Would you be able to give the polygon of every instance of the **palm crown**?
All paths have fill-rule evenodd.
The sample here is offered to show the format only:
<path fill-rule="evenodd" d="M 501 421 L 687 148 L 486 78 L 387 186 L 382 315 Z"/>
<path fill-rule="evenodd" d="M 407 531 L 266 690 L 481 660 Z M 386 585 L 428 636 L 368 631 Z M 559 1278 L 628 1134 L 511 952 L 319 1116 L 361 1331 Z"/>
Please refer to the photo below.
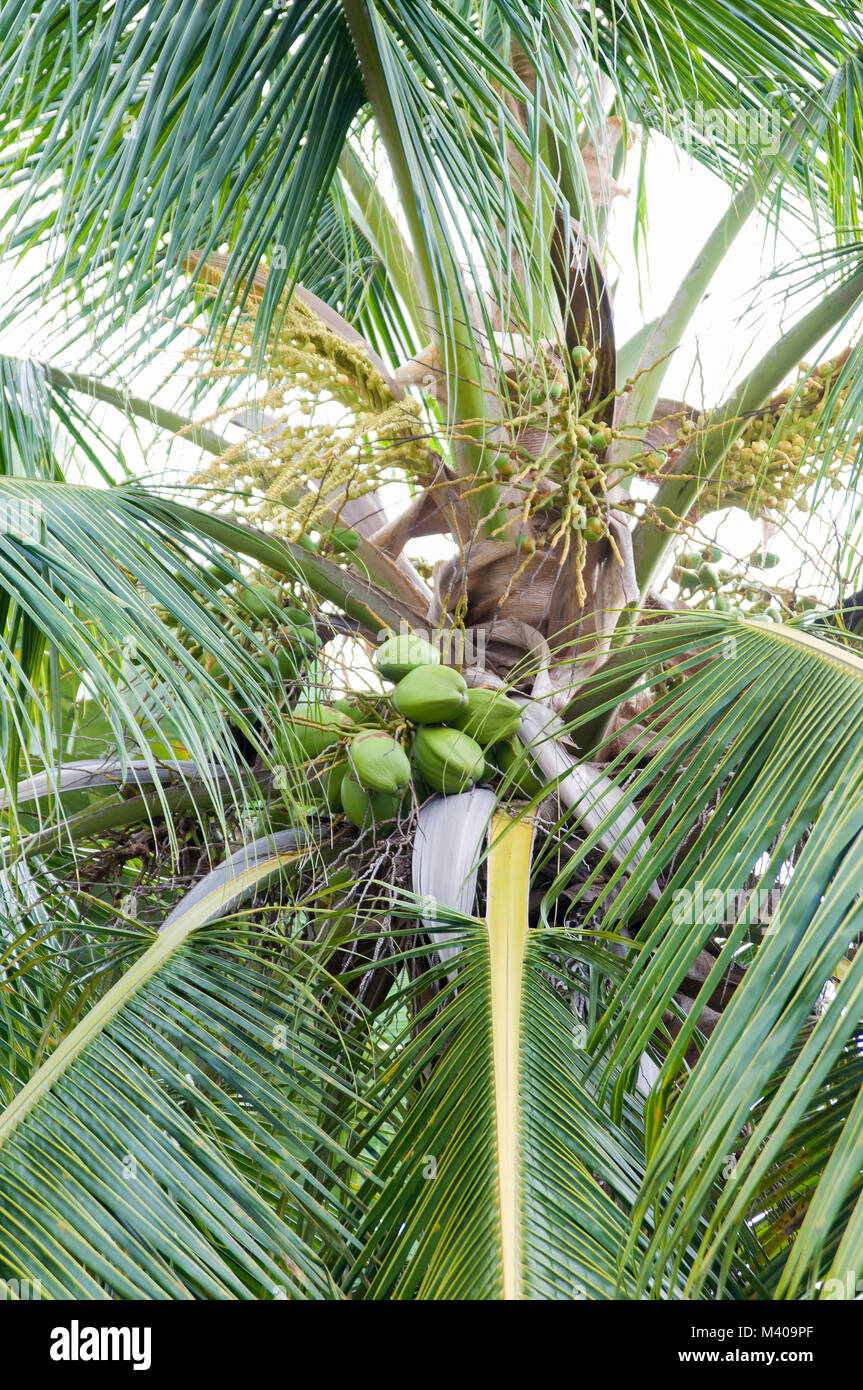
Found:
<path fill-rule="evenodd" d="M 736 506 L 773 525 L 793 501 L 818 518 L 830 485 L 853 502 L 863 377 L 849 329 L 859 302 L 860 57 L 853 5 L 692 7 L 362 0 L 84 5 L 22 0 L 0 15 L 5 254 L 30 268 L 6 315 L 50 314 L 50 353 L 0 361 L 0 588 L 4 833 L 0 1064 L 0 1277 L 37 1279 L 50 1297 L 823 1297 L 861 1267 L 859 858 L 863 673 L 850 609 L 771 581 L 772 551 L 736 560 L 704 535 L 703 518 Z M 728 122 L 693 152 L 729 182 L 729 206 L 661 316 L 624 343 L 615 334 L 607 240 L 614 184 L 639 133 L 658 129 L 681 141 L 696 102 L 702 111 L 771 110 L 777 139 L 739 146 Z M 662 396 L 664 373 L 732 241 L 759 207 L 797 220 L 814 248 L 803 270 L 818 291 L 725 399 L 702 411 Z M 133 478 L 116 437 L 124 419 L 177 442 L 184 487 Z M 436 645 L 407 692 L 380 647 L 400 634 Z M 145 368 L 164 384 L 147 395 L 128 379 Z M 426 537 L 445 537 L 443 559 L 420 558 Z M 378 676 L 353 672 L 362 651 L 378 660 Z M 193 332 L 182 390 L 171 377 Z M 853 504 L 842 555 L 857 553 Z"/>

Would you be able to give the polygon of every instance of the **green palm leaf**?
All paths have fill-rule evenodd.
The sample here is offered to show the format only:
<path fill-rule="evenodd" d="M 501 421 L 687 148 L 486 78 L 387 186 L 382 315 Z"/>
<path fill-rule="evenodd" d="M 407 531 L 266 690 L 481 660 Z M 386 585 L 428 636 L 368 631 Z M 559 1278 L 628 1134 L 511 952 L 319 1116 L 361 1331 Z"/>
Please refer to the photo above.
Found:
<path fill-rule="evenodd" d="M 150 759 L 149 738 L 158 733 L 160 720 L 169 717 L 206 781 L 212 761 L 237 766 L 236 748 L 224 723 L 224 694 L 190 651 L 191 644 L 217 655 L 243 694 L 235 718 L 242 727 L 241 707 L 277 710 L 271 658 L 264 666 L 224 633 L 229 614 L 223 584 L 202 573 L 201 558 L 220 558 L 191 512 L 130 486 L 100 491 L 80 485 L 20 478 L 0 478 L 0 499 L 8 520 L 0 536 L 0 601 L 5 624 L 0 665 L 0 689 L 3 693 L 6 792 L 12 796 L 20 753 L 38 766 L 54 763 L 60 754 L 54 721 L 64 690 L 70 703 L 84 671 L 91 697 L 106 710 L 116 747 L 131 738 Z M 135 673 L 146 674 L 149 686 L 145 700 L 131 692 Z M 188 635 L 184 642 L 164 624 L 164 612 Z M 54 705 L 42 702 L 46 684 Z M 52 687 L 52 662 L 60 685 Z M 262 646 L 249 629 L 248 640 Z"/>
<path fill-rule="evenodd" d="M 320 1126 L 321 1092 L 344 1089 L 326 1032 L 289 971 L 263 989 L 255 938 L 205 927 L 295 861 L 300 851 L 292 831 L 243 849 L 201 883 L 169 917 L 153 943 L 64 1039 L 0 1115 L 0 1266 L 17 1276 L 40 1280 L 44 1294 L 53 1298 L 325 1297 L 333 1290 L 320 1256 L 329 1245 L 344 1250 L 351 1242 L 338 1211 L 344 1180 L 322 1186 L 321 1175 L 347 1158 Z"/>
<path fill-rule="evenodd" d="M 704 1217 L 706 1224 L 688 1287 L 697 1292 L 722 1249 L 727 1259 L 766 1175 L 811 1107 L 823 1104 L 830 1070 L 855 1032 L 860 1013 L 861 967 L 859 956 L 845 971 L 830 1007 L 818 1013 L 824 981 L 839 968 L 859 917 L 857 864 L 861 832 L 861 759 L 859 710 L 863 697 L 863 664 L 857 654 L 819 640 L 803 629 L 690 616 L 673 618 L 646 637 L 641 659 L 683 658 L 690 671 L 682 687 L 656 702 L 662 732 L 645 763 L 622 754 L 610 768 L 639 802 L 652 845 L 621 887 L 603 915 L 605 931 L 635 916 L 652 878 L 664 890 L 636 933 L 637 953 L 596 1029 L 594 1047 L 608 1050 L 606 1077 L 615 1090 L 619 1115 L 633 1058 L 652 1044 L 666 1057 L 648 1106 L 648 1167 L 637 1210 L 660 1204 L 657 1226 L 638 1278 L 642 1289 L 664 1278 Z M 819 1249 L 859 1176 L 850 1157 L 857 1127 L 853 1096 L 842 1111 L 843 1129 L 812 1204 L 781 1289 L 793 1294 L 806 1274 L 819 1268 Z M 667 1030 L 683 980 L 718 932 L 716 954 L 671 1042 Z M 705 1046 L 698 1027 L 735 961 L 748 966 Z M 731 1155 L 734 1174 L 716 1198 L 715 1184 Z M 740 1129 L 772 1085 L 745 1138 Z M 700 886 L 709 908 L 691 908 Z M 826 717 L 826 710 L 843 709 L 841 721 Z M 702 808 L 716 805 L 705 824 Z M 586 846 L 598 843 L 598 827 Z"/>
<path fill-rule="evenodd" d="M 588 1059 L 580 1048 L 578 1023 L 553 986 L 561 983 L 560 941 L 554 932 L 528 932 L 527 898 L 533 830 L 529 823 L 498 816 L 492 821 L 486 923 L 480 924 L 451 911 L 438 914 L 436 939 L 449 933 L 459 964 L 448 981 L 439 966 L 434 1003 L 417 1007 L 410 1029 L 396 1039 L 376 1093 L 383 1114 L 366 1142 L 385 1145 L 372 1183 L 363 1191 L 370 1211 L 361 1232 L 366 1244 L 352 1276 L 372 1298 L 612 1298 L 632 1294 L 635 1265 L 620 1258 L 630 1226 L 628 1211 L 639 1189 L 643 1160 L 637 1137 L 608 1122 L 586 1081 Z M 409 990 L 396 1001 L 403 1008 Z M 426 865 L 422 882 L 431 883 Z"/>

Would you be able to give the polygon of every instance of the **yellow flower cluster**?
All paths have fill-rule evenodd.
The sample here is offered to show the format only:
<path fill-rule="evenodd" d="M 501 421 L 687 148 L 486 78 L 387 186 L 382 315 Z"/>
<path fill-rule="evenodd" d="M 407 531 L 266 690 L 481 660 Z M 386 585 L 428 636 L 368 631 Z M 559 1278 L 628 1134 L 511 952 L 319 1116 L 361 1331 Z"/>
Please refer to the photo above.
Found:
<path fill-rule="evenodd" d="M 734 506 L 745 508 L 754 517 L 783 512 L 794 501 L 801 511 L 807 511 L 806 492 L 820 480 L 835 488 L 841 487 L 840 475 L 856 449 L 857 439 L 836 438 L 832 427 L 847 389 L 830 392 L 845 356 L 804 372 L 796 384 L 770 401 L 769 406 L 754 417 L 734 443 L 721 469 L 699 498 L 699 512 Z"/>
<path fill-rule="evenodd" d="M 558 355 L 541 355 L 534 364 L 522 365 L 508 383 L 513 410 L 507 424 L 511 443 L 498 464 L 498 473 L 510 488 L 523 494 L 522 519 L 542 537 L 546 547 L 565 558 L 574 537 L 579 548 L 580 570 L 583 563 L 585 544 L 607 535 L 606 475 L 602 460 L 613 434 L 603 415 L 610 415 L 612 402 L 591 400 L 590 385 L 597 363 L 587 348 L 576 348 L 572 354 L 574 385 L 570 387 Z M 524 548 L 533 553 L 529 538 Z"/>
<path fill-rule="evenodd" d="M 421 470 L 427 447 L 418 401 L 398 401 L 362 347 L 346 341 L 330 329 L 300 299 L 293 298 L 284 314 L 278 338 L 268 356 L 268 381 L 257 396 L 243 407 L 244 419 L 253 426 L 249 438 L 226 449 L 197 474 L 192 482 L 211 488 L 217 499 L 230 500 L 236 510 L 242 493 L 246 518 L 267 523 L 282 534 L 301 535 L 326 516 L 328 528 L 344 499 L 363 495 L 400 469 L 413 477 Z M 241 319 L 229 340 L 210 353 L 205 370 L 213 380 L 253 381 L 253 320 Z M 239 413 L 235 399 L 230 414 Z"/>

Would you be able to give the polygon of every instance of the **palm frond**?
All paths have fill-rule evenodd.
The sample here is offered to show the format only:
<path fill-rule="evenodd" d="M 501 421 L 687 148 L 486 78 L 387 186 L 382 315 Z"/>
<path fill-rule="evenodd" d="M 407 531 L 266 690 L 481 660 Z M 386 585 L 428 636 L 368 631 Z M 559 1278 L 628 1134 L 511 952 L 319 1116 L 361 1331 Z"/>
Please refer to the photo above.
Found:
<path fill-rule="evenodd" d="M 320 1255 L 329 1248 L 344 1252 L 351 1243 L 340 1209 L 351 1189 L 331 1171 L 350 1161 L 320 1125 L 327 1109 L 321 1094 L 344 1091 L 334 1038 L 328 1037 L 291 958 L 279 967 L 266 934 L 207 926 L 297 860 L 298 841 L 289 831 L 244 848 L 208 877 L 169 915 L 155 940 L 52 1052 L 0 1115 L 0 1265 L 6 1273 L 41 1281 L 43 1295 L 54 1298 L 327 1297 L 334 1292 Z M 267 983 L 259 971 L 265 953 L 272 960 Z"/>
<path fill-rule="evenodd" d="M 825 983 L 837 970 L 858 930 L 857 863 L 861 831 L 859 706 L 863 700 L 863 661 L 850 649 L 824 642 L 802 628 L 691 615 L 672 617 L 645 632 L 646 649 L 633 648 L 631 660 L 646 686 L 658 661 L 686 677 L 656 702 L 645 747 L 618 755 L 607 771 L 639 803 L 651 847 L 622 885 L 617 872 L 599 892 L 604 932 L 630 922 L 636 946 L 625 984 L 616 988 L 593 1037 L 620 1109 L 635 1056 L 652 1047 L 664 1060 L 648 1106 L 648 1168 L 637 1210 L 657 1204 L 657 1226 L 640 1270 L 639 1288 L 658 1287 L 704 1217 L 707 1222 L 688 1288 L 696 1293 L 721 1248 L 729 1255 L 766 1175 L 804 1115 L 821 1101 L 821 1087 L 860 1019 L 861 961 L 856 955 L 826 1009 L 819 1003 Z M 843 1156 L 855 1130 L 856 1103 L 848 1102 L 835 1162 L 811 1197 L 812 1220 L 783 1288 L 791 1293 L 818 1264 L 818 1247 L 858 1178 Z M 753 1122 L 751 1114 L 788 1058 L 782 1081 Z M 715 1198 L 715 1183 L 731 1154 L 735 1176 Z M 691 971 L 697 983 L 683 1013 L 678 992 Z M 662 885 L 660 900 L 645 914 L 645 896 L 651 880 Z M 602 676 L 589 681 L 601 703 Z M 599 828 L 585 842 L 588 850 L 598 842 Z M 804 1029 L 807 1040 L 791 1058 Z M 827 714 L 841 708 L 841 722 Z"/>
<path fill-rule="evenodd" d="M 89 697 L 103 706 L 117 747 L 131 739 L 144 757 L 153 757 L 149 743 L 167 718 L 205 779 L 213 762 L 237 767 L 236 749 L 224 724 L 225 692 L 189 650 L 192 643 L 217 656 L 243 695 L 236 703 L 236 721 L 243 727 L 242 707 L 277 710 L 272 657 L 262 666 L 224 631 L 231 616 L 224 584 L 203 571 L 203 560 L 223 559 L 192 520 L 196 516 L 131 485 L 108 490 L 30 478 L 0 478 L 6 523 L 0 535 L 0 583 L 5 631 L 0 676 L 4 699 L 3 733 L 6 756 L 6 792 L 13 793 L 20 758 L 39 767 L 56 762 L 62 751 L 56 721 L 64 691 L 68 707 L 73 709 L 83 673 Z M 166 617 L 188 634 L 185 642 L 164 622 Z M 262 650 L 260 640 L 248 629 L 247 638 Z"/>
<path fill-rule="evenodd" d="M 438 914 L 436 931 L 449 936 L 458 958 L 422 975 L 422 997 L 409 985 L 388 1001 L 388 1011 L 409 1009 L 411 1024 L 393 1037 L 390 1059 L 373 1094 L 381 1112 L 365 1142 L 381 1151 L 373 1184 L 363 1190 L 370 1209 L 361 1231 L 364 1248 L 348 1280 L 373 1298 L 614 1298 L 632 1293 L 635 1267 L 619 1260 L 629 1225 L 628 1209 L 638 1193 L 643 1161 L 637 1136 L 615 1127 L 601 1111 L 585 1079 L 588 1067 L 576 1019 L 558 992 L 564 981 L 557 934 L 528 931 L 527 902 L 533 829 L 529 822 L 498 815 L 493 819 L 487 860 L 487 918 L 482 924 L 451 910 Z"/>

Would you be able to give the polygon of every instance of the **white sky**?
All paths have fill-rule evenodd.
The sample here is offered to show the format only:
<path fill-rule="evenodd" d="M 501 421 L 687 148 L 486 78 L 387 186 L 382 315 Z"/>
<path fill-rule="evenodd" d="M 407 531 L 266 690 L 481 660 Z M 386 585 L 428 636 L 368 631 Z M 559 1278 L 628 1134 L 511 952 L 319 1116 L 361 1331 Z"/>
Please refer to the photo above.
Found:
<path fill-rule="evenodd" d="M 728 252 L 677 353 L 671 361 L 662 387 L 663 395 L 685 400 L 696 408 L 718 404 L 791 322 L 813 304 L 811 289 L 782 298 L 789 284 L 782 278 L 760 285 L 766 274 L 799 266 L 801 255 L 815 250 L 814 241 L 801 240 L 807 230 L 790 217 L 782 223 L 781 234 L 758 213 L 751 217 Z M 649 275 L 639 279 L 633 245 L 638 150 L 632 150 L 621 186 L 632 187 L 631 196 L 614 200 L 609 242 L 620 264 L 614 301 L 617 341 L 623 344 L 642 323 L 656 317 L 668 304 L 680 280 L 729 204 L 729 189 L 721 179 L 681 155 L 666 139 L 652 138 L 647 159 L 648 248 Z M 761 526 L 736 509 L 709 519 L 705 529 L 733 556 L 744 558 L 761 543 Z M 782 532 L 770 539 L 770 548 L 782 556 L 783 564 L 765 578 L 792 580 L 800 568 L 801 553 L 796 542 L 801 514 L 791 512 Z M 816 553 L 833 547 L 828 523 L 816 520 L 807 525 L 807 549 Z M 814 568 L 804 564 L 801 582 L 813 593 L 817 587 Z M 824 345 L 825 355 L 834 355 L 852 336 L 847 332 L 837 345 Z M 829 511 L 847 504 L 834 493 L 826 503 Z"/>

